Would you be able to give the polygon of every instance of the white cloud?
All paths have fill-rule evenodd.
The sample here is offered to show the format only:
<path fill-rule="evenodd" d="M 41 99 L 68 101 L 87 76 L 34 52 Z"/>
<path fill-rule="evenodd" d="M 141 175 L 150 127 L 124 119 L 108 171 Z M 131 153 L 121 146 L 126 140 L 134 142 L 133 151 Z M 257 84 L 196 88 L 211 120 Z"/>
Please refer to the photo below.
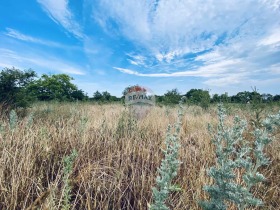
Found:
<path fill-rule="evenodd" d="M 137 66 L 141 66 L 141 65 L 145 66 L 145 61 L 146 63 L 147 58 L 141 55 L 136 55 L 127 53 L 129 54 L 126 55 L 130 58 L 126 59 L 132 64 Z"/>
<path fill-rule="evenodd" d="M 247 80 L 247 74 L 242 73 L 240 74 L 232 74 L 226 75 L 222 77 L 218 78 L 209 79 L 204 82 L 204 84 L 208 85 L 212 87 L 214 86 L 217 87 L 223 87 L 231 85 L 235 85 L 240 84 L 244 82 L 244 80 Z"/>
<path fill-rule="evenodd" d="M 127 59 L 135 68 L 118 66 L 114 68 L 123 73 L 143 77 L 200 77 L 204 79 L 204 84 L 212 87 L 216 87 L 254 83 L 257 77 L 268 80 L 279 75 L 280 55 L 280 15 L 279 11 L 280 0 L 232 0 L 226 1 L 204 0 L 191 1 L 171 0 L 151 0 L 147 1 L 137 0 L 121 0 L 117 1 L 101 0 L 98 6 L 101 15 L 97 15 L 102 27 L 107 30 L 114 25 L 116 30 L 125 38 L 130 40 L 136 46 L 136 52 L 127 54 Z"/>
<path fill-rule="evenodd" d="M 278 64 L 273 65 L 269 68 L 268 72 L 273 75 L 275 76 L 280 75 L 280 63 Z"/>
<path fill-rule="evenodd" d="M 120 32 L 126 37 L 134 41 L 136 44 L 149 50 L 150 54 L 156 58 L 160 62 L 170 62 L 175 59 L 188 53 L 194 53 L 211 49 L 219 42 L 223 44 L 233 44 L 240 41 L 249 40 L 256 40 L 261 36 L 270 28 L 275 25 L 276 17 L 280 17 L 276 10 L 271 9 L 272 4 L 276 5 L 275 1 L 250 0 L 246 1 L 240 0 L 229 1 L 199 0 L 195 1 L 167 0 L 152 0 L 148 1 L 136 0 L 121 0 L 117 1 L 101 0 L 99 6 L 101 16 L 95 15 L 98 19 L 103 18 L 102 23 L 103 27 L 110 26 L 110 21 L 114 21 L 118 25 Z"/>
<path fill-rule="evenodd" d="M 37 0 L 37 1 L 42 7 L 46 12 L 50 18 L 58 24 L 62 25 L 65 29 L 79 38 L 83 38 L 83 34 L 80 25 L 76 21 L 73 14 L 72 13 L 69 8 L 68 1 L 69 0 Z"/>
<path fill-rule="evenodd" d="M 274 29 L 269 35 L 265 37 L 261 40 L 260 39 L 259 45 L 276 45 L 278 44 L 279 46 L 280 42 L 280 28 L 276 28 L 278 29 Z"/>
<path fill-rule="evenodd" d="M 195 60 L 198 61 L 202 61 L 208 63 L 214 63 L 218 61 L 220 61 L 224 59 L 226 59 L 226 57 L 220 53 L 218 49 L 215 50 L 208 53 L 205 53 L 196 57 Z"/>
<path fill-rule="evenodd" d="M 18 68 L 25 69 L 32 67 L 33 68 L 43 69 L 45 71 L 57 71 L 62 73 L 66 73 L 76 75 L 83 75 L 85 74 L 81 67 L 78 66 L 72 63 L 49 56 L 43 55 L 39 56 L 35 54 L 32 54 L 20 53 L 7 49 L 0 48 L 0 66 L 5 67 L 10 67 L 14 66 Z"/>
<path fill-rule="evenodd" d="M 43 45 L 50 47 L 60 48 L 72 50 L 83 50 L 82 48 L 74 46 L 65 45 L 60 43 L 47 40 L 41 39 L 24 34 L 14 29 L 10 28 L 6 28 L 6 32 L 2 33 L 5 35 L 9 37 L 23 41 L 30 42 L 38 44 Z"/>
<path fill-rule="evenodd" d="M 239 60 L 224 60 L 218 63 L 212 64 L 211 64 L 207 66 L 203 66 L 195 70 L 190 70 L 178 72 L 170 73 L 149 73 L 145 74 L 129 69 L 114 67 L 117 70 L 123 73 L 140 76 L 145 77 L 180 77 L 184 76 L 201 77 L 208 77 L 223 76 L 224 74 L 231 73 L 232 67 L 233 66 L 243 65 L 241 64 L 243 63 Z"/>
<path fill-rule="evenodd" d="M 15 30 L 11 28 L 6 28 L 7 33 L 6 31 L 4 34 L 6 35 L 14 38 L 17 39 L 25 41 L 38 43 L 42 43 L 43 41 L 30 36 L 25 35 L 16 30 Z"/>

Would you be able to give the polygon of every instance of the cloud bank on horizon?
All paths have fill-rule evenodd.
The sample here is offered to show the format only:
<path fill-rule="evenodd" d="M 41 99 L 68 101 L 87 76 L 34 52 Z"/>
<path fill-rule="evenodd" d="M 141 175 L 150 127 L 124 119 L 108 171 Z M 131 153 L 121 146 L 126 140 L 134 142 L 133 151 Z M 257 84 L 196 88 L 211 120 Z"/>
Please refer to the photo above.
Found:
<path fill-rule="evenodd" d="M 0 29 L 0 56 L 0 66 L 12 65 L 21 67 L 34 66 L 48 71 L 63 72 L 79 76 L 80 83 L 88 84 L 92 80 L 95 88 L 114 83 L 109 89 L 122 88 L 130 83 L 156 83 L 157 87 L 166 87 L 165 83 L 168 82 L 176 87 L 184 88 L 184 84 L 194 85 L 219 90 L 220 87 L 234 91 L 256 85 L 267 91 L 274 92 L 280 81 L 280 0 L 232 0 L 226 1 L 204 0 L 191 1 L 187 0 L 121 0 L 117 1 L 103 0 L 84 0 L 79 2 L 72 0 L 37 0 L 30 9 L 34 10 L 34 15 L 26 15 L 28 6 L 22 8 L 19 0 L 17 6 L 7 3 L 7 7 L 15 9 L 19 6 L 26 23 L 33 27 L 22 27 L 20 18 L 12 21 L 4 21 Z M 178 78 L 184 82 L 179 85 Z"/>

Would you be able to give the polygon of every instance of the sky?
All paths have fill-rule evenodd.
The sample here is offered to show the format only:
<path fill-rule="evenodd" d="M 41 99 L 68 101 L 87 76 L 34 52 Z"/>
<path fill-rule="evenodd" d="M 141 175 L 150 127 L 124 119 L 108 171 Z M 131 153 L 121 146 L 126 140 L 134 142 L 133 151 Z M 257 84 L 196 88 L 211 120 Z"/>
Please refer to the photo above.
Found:
<path fill-rule="evenodd" d="M 102 91 L 109 91 L 112 95 L 121 96 L 122 92 L 127 86 L 138 84 L 149 88 L 156 94 L 163 94 L 168 90 L 176 88 L 183 94 L 193 88 L 209 90 L 210 94 L 227 92 L 232 95 L 242 91 L 251 91 L 256 87 L 259 92 L 263 93 L 280 94 L 280 0 L 139 0 L 11 0 L 2 0 L 0 4 L 0 69 L 13 66 L 22 70 L 31 68 L 39 74 L 56 74 L 65 73 L 74 78 L 73 82 L 90 96 L 97 90 Z"/>

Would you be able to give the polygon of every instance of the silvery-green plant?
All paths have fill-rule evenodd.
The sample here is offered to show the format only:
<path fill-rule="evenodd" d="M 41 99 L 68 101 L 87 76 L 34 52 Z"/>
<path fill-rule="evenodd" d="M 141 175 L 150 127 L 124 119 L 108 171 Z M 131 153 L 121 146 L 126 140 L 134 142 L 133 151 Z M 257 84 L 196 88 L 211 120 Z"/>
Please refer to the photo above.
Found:
<path fill-rule="evenodd" d="M 67 210 L 70 209 L 70 204 L 71 192 L 72 188 L 70 184 L 70 180 L 69 178 L 72 173 L 75 160 L 78 155 L 77 151 L 75 150 L 73 150 L 71 154 L 63 158 L 63 181 L 64 185 L 63 194 L 63 204 L 62 208 L 63 210 Z"/>
<path fill-rule="evenodd" d="M 33 124 L 34 114 L 32 111 L 28 116 L 27 121 L 27 122 L 26 126 L 29 127 Z"/>
<path fill-rule="evenodd" d="M 4 126 L 2 125 L 0 125 L 0 133 L 4 133 Z"/>
<path fill-rule="evenodd" d="M 248 140 L 243 137 L 243 133 L 247 128 L 247 124 L 245 120 L 241 120 L 239 117 L 235 117 L 233 128 L 224 125 L 225 111 L 221 104 L 218 107 L 219 123 L 215 135 L 210 127 L 210 130 L 212 134 L 212 140 L 216 149 L 216 166 L 212 167 L 208 170 L 208 175 L 214 179 L 214 184 L 211 186 L 205 186 L 204 190 L 208 192 L 211 200 L 200 202 L 201 208 L 208 210 L 223 210 L 227 209 L 227 203 L 230 202 L 235 204 L 240 210 L 244 210 L 247 206 L 257 206 L 262 205 L 262 200 L 255 198 L 251 192 L 252 187 L 266 179 L 262 174 L 258 172 L 259 167 L 269 164 L 268 158 L 264 155 L 263 151 L 266 145 L 272 141 L 271 133 L 274 131 L 275 125 L 279 125 L 280 112 L 278 115 L 269 116 L 263 123 L 261 128 L 255 128 L 253 135 L 255 139 L 254 146 L 251 146 Z M 236 182 L 236 176 L 235 172 L 243 168 L 245 171 L 242 178 L 244 184 L 240 184 Z"/>
<path fill-rule="evenodd" d="M 169 210 L 168 206 L 166 205 L 166 201 L 170 193 L 171 192 L 180 190 L 180 188 L 172 183 L 172 180 L 177 176 L 177 172 L 179 168 L 180 162 L 178 159 L 178 155 L 180 146 L 180 139 L 179 135 L 182 123 L 183 109 L 183 102 L 184 98 L 182 98 L 179 105 L 178 116 L 178 120 L 174 127 L 175 127 L 175 131 L 173 134 L 171 130 L 171 125 L 168 126 L 167 131 L 165 142 L 166 147 L 163 151 L 165 158 L 163 159 L 158 171 L 159 174 L 156 179 L 156 187 L 152 187 L 153 195 L 153 203 L 150 207 L 150 210 Z"/>
<path fill-rule="evenodd" d="M 89 120 L 88 117 L 84 116 L 82 116 L 80 120 L 79 133 L 82 134 L 83 134 L 85 129 L 86 129 L 86 126 Z"/>
<path fill-rule="evenodd" d="M 124 111 L 121 114 L 120 119 L 119 117 L 116 130 L 116 134 L 117 138 L 122 138 L 126 136 L 126 135 L 131 136 L 137 129 L 137 122 L 136 120 L 130 112 Z"/>
<path fill-rule="evenodd" d="M 11 110 L 10 114 L 9 115 L 9 125 L 11 130 L 14 130 L 15 129 L 17 125 L 18 119 L 17 112 L 16 114 L 15 110 Z"/>

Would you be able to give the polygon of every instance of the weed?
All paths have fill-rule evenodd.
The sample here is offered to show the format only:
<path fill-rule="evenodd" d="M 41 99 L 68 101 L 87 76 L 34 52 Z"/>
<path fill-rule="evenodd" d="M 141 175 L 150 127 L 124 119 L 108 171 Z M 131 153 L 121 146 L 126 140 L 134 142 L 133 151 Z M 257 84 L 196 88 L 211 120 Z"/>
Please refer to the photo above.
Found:
<path fill-rule="evenodd" d="M 252 187 L 266 179 L 258 170 L 262 166 L 269 164 L 269 160 L 263 153 L 264 148 L 272 141 L 271 132 L 273 127 L 277 124 L 275 119 L 279 119 L 279 115 L 271 116 L 264 123 L 266 128 L 262 129 L 256 128 L 253 133 L 253 137 L 255 138 L 254 147 L 251 146 L 248 140 L 243 137 L 247 127 L 247 123 L 245 120 L 241 120 L 239 117 L 235 117 L 234 124 L 232 128 L 227 127 L 224 123 L 225 115 L 225 111 L 221 104 L 218 108 L 219 122 L 216 134 L 212 135 L 213 142 L 216 148 L 216 167 L 211 167 L 208 171 L 208 175 L 214 179 L 214 185 L 210 186 L 205 186 L 204 190 L 208 192 L 210 196 L 210 201 L 199 202 L 203 209 L 210 210 L 226 210 L 228 207 L 227 202 L 232 202 L 237 206 L 239 210 L 243 210 L 249 206 L 257 206 L 262 205 L 262 200 L 255 198 L 251 191 Z M 240 174 L 243 168 L 244 172 L 242 178 L 243 182 L 239 184 L 236 180 L 237 175 L 236 174 L 238 170 Z"/>
<path fill-rule="evenodd" d="M 181 189 L 177 186 L 172 184 L 172 180 L 177 176 L 177 172 L 179 168 L 180 162 L 178 159 L 178 155 L 180 146 L 180 140 L 179 135 L 182 124 L 183 108 L 183 99 L 180 102 L 180 107 L 178 113 L 178 120 L 175 126 L 175 133 L 171 133 L 171 125 L 169 125 L 167 129 L 167 133 L 165 141 L 166 148 L 163 152 L 165 157 L 162 161 L 161 165 L 158 169 L 159 176 L 156 179 L 156 183 L 157 187 L 152 188 L 154 203 L 151 205 L 150 210 L 167 210 L 169 209 L 166 204 L 166 201 L 171 191 L 177 191 Z"/>
<path fill-rule="evenodd" d="M 70 184 L 70 180 L 69 178 L 72 173 L 73 169 L 73 165 L 78 154 L 76 150 L 73 150 L 71 154 L 68 156 L 64 157 L 63 162 L 64 167 L 63 170 L 63 181 L 64 185 L 63 192 L 63 205 L 62 209 L 65 210 L 69 210 L 71 206 L 70 205 L 71 191 L 72 189 Z"/>
<path fill-rule="evenodd" d="M 17 125 L 18 119 L 17 112 L 16 114 L 15 110 L 11 110 L 10 114 L 9 115 L 9 125 L 11 130 L 14 130 L 15 129 Z"/>

